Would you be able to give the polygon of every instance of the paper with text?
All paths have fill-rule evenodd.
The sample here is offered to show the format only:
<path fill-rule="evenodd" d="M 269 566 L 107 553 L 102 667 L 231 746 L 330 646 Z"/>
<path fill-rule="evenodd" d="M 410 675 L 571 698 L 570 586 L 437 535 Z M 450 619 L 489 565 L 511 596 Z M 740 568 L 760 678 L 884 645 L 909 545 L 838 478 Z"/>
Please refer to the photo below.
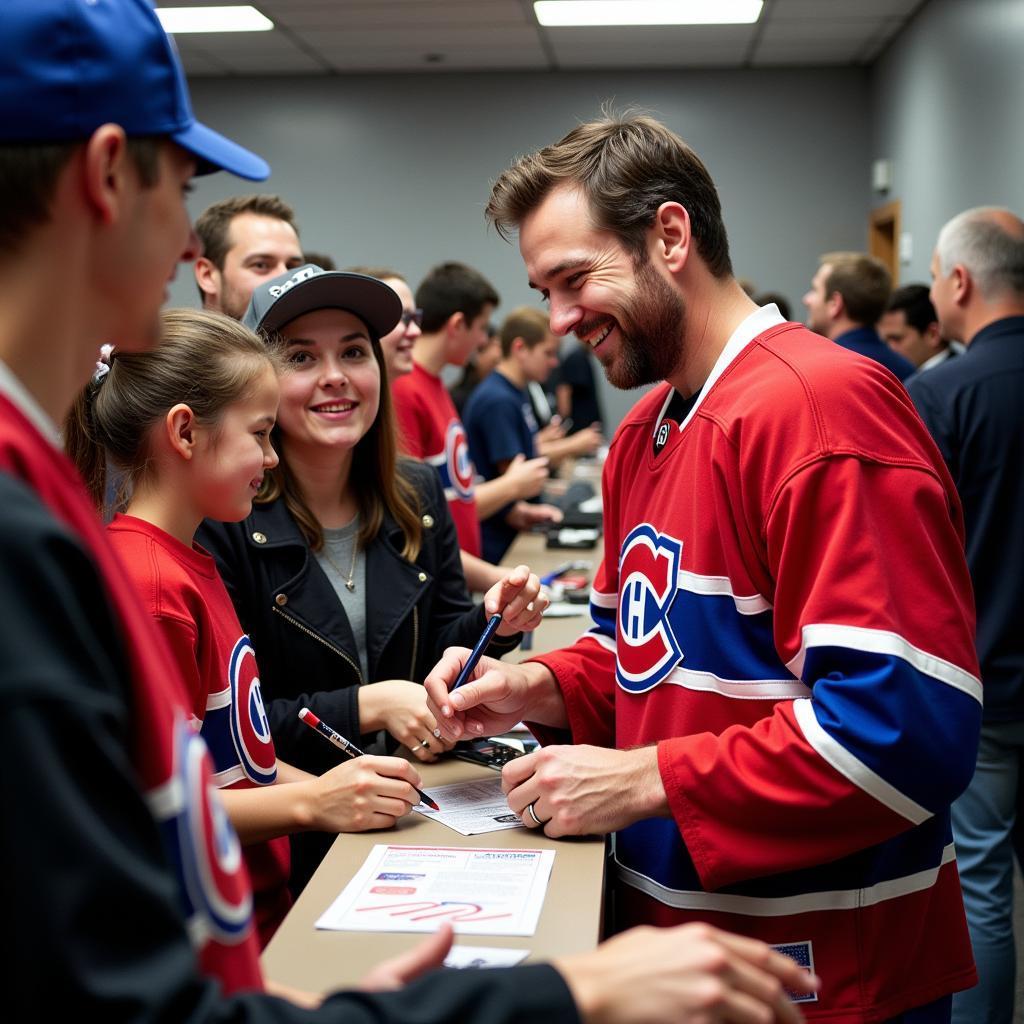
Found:
<path fill-rule="evenodd" d="M 452 829 L 462 835 L 467 836 L 514 828 L 522 826 L 522 820 L 509 808 L 506 796 L 502 791 L 500 773 L 495 773 L 493 777 L 431 788 L 431 794 L 440 807 L 441 811 L 434 811 L 423 804 L 417 805 L 416 811 Z"/>
<path fill-rule="evenodd" d="M 382 845 L 375 845 L 360 870 L 316 923 L 317 928 L 342 931 L 433 932 L 441 922 L 450 922 L 458 934 L 511 935 L 533 935 L 541 912 L 555 851 L 534 849 L 499 849 Z"/>

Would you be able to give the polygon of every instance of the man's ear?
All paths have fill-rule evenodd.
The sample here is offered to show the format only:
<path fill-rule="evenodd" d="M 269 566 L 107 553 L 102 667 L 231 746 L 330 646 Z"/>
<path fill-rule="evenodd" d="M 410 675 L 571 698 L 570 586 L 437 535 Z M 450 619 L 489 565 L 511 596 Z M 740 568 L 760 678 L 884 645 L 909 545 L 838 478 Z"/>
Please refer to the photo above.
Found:
<path fill-rule="evenodd" d="M 138 174 L 128 156 L 127 140 L 123 129 L 118 125 L 106 124 L 98 127 L 85 144 L 82 163 L 82 180 L 87 201 L 104 226 L 116 222 L 123 212 L 127 187 Z"/>
<path fill-rule="evenodd" d="M 839 291 L 835 291 L 826 297 L 825 307 L 829 317 L 833 320 L 839 319 L 845 312 L 845 303 L 842 295 Z"/>
<path fill-rule="evenodd" d="M 212 261 L 205 257 L 201 256 L 194 261 L 193 268 L 197 285 L 204 296 L 211 297 L 219 295 L 221 288 L 221 272 Z"/>
<path fill-rule="evenodd" d="M 953 298 L 957 305 L 964 305 L 972 298 L 975 287 L 969 270 L 963 264 L 955 264 L 952 269 L 951 274 Z"/>
<path fill-rule="evenodd" d="M 672 273 L 678 273 L 683 269 L 689 257 L 692 247 L 692 237 L 690 220 L 688 212 L 682 205 L 676 202 L 665 202 L 658 208 L 652 228 L 655 253 L 661 260 L 666 269 Z"/>
<path fill-rule="evenodd" d="M 465 314 L 461 311 L 457 311 L 451 315 L 445 323 L 445 332 L 450 335 L 457 333 L 460 329 L 464 329 L 468 326 Z"/>
<path fill-rule="evenodd" d="M 936 351 L 939 349 L 942 343 L 941 328 L 937 321 L 933 321 L 926 326 L 923 334 L 929 349 Z"/>
<path fill-rule="evenodd" d="M 191 459 L 196 449 L 197 441 L 197 424 L 195 415 L 187 404 L 180 403 L 173 406 L 165 415 L 164 424 L 166 434 L 171 450 L 187 461 Z"/>

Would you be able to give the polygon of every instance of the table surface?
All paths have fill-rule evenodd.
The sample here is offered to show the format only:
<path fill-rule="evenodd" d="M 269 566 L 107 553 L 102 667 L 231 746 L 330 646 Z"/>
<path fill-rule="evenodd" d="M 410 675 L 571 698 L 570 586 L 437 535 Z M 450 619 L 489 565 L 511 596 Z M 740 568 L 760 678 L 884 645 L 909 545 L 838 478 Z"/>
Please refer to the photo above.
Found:
<path fill-rule="evenodd" d="M 540 920 L 534 936 L 456 936 L 456 941 L 467 945 L 512 947 L 530 950 L 529 960 L 536 961 L 594 948 L 600 937 L 604 875 L 604 841 L 600 838 L 553 840 L 536 831 L 520 828 L 466 837 L 415 812 L 402 819 L 394 830 L 340 835 L 263 954 L 262 961 L 266 978 L 318 994 L 358 982 L 381 960 L 407 950 L 423 939 L 421 934 L 318 931 L 313 924 L 361 866 L 373 846 L 380 843 L 497 848 L 549 848 L 557 850 Z M 453 759 L 419 766 L 426 790 L 448 783 L 493 776 L 492 770 Z"/>

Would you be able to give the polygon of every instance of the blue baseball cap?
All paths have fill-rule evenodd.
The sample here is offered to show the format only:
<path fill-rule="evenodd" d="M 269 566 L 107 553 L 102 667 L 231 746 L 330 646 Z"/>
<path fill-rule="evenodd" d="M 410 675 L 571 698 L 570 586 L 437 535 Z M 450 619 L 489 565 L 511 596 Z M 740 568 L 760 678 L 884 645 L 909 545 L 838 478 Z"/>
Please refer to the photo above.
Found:
<path fill-rule="evenodd" d="M 149 0 L 4 0 L 0 6 L 0 142 L 45 143 L 84 141 L 103 123 L 119 124 L 129 137 L 166 136 L 197 158 L 197 174 L 223 169 L 250 181 L 267 179 L 271 168 L 262 158 L 197 122 L 191 108 L 186 81 L 174 44 L 161 25 Z"/>

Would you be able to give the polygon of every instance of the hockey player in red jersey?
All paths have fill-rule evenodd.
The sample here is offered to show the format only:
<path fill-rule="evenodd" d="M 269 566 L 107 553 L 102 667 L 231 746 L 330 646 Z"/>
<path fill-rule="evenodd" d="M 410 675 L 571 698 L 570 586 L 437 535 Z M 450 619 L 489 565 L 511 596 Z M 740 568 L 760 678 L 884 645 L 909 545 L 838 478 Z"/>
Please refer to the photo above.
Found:
<path fill-rule="evenodd" d="M 517 161 L 495 183 L 487 213 L 503 234 L 516 230 L 530 282 L 550 303 L 551 329 L 589 342 L 612 384 L 624 388 L 656 384 L 619 426 L 604 471 L 604 560 L 591 593 L 592 627 L 574 646 L 514 667 L 483 659 L 473 682 L 448 695 L 465 653 L 450 651 L 426 681 L 446 738 L 496 732 L 522 717 L 533 723 L 546 747 L 505 767 L 510 807 L 551 836 L 613 832 L 616 925 L 706 920 L 763 939 L 819 973 L 823 989 L 804 1004 L 809 1021 L 948 1021 L 950 993 L 975 983 L 949 824 L 949 805 L 970 779 L 980 720 L 981 690 L 973 642 L 974 613 L 963 549 L 963 521 L 952 481 L 900 383 L 879 365 L 831 344 L 748 299 L 733 277 L 717 191 L 703 164 L 682 140 L 648 117 L 581 124 L 559 143 Z"/>

